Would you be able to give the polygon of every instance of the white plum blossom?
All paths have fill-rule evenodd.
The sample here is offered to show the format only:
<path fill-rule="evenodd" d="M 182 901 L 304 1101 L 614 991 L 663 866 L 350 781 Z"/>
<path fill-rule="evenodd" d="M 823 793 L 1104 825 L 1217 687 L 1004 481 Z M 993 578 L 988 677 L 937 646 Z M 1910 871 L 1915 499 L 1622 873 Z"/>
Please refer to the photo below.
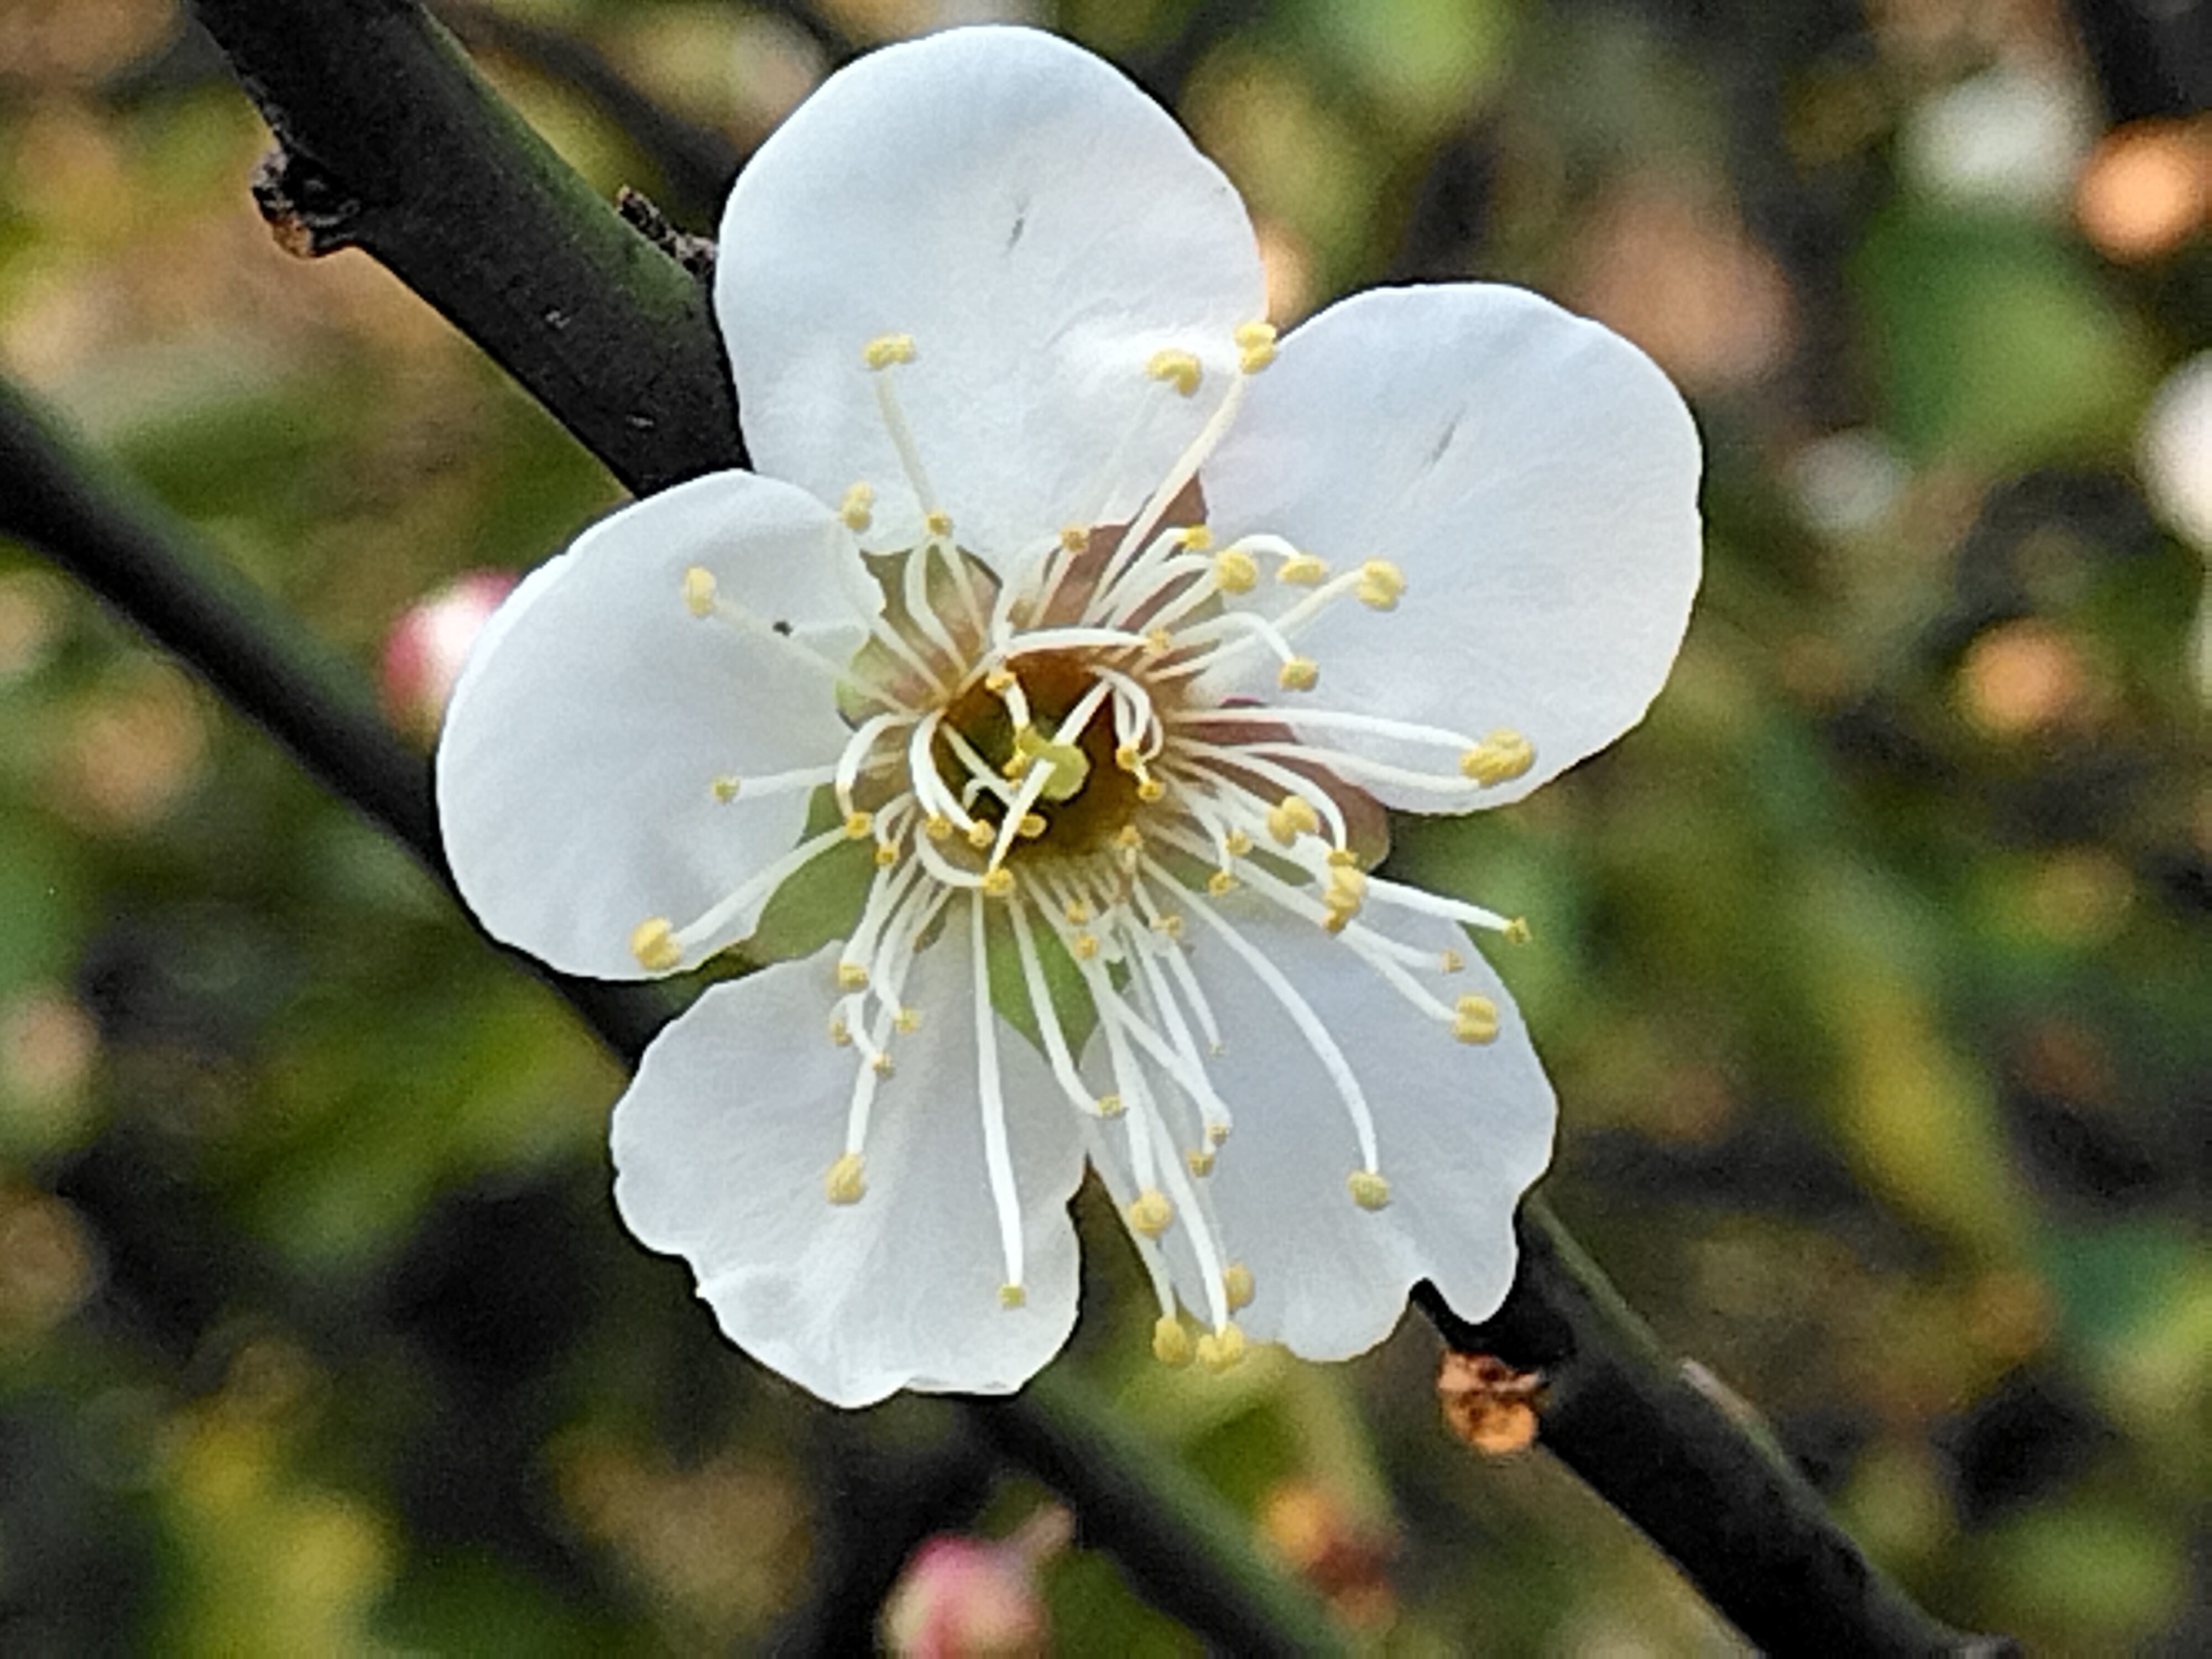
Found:
<path fill-rule="evenodd" d="M 1608 331 L 1514 288 L 1464 283 L 1366 292 L 1276 338 L 1250 225 L 1234 191 L 1159 107 L 1107 64 L 1047 34 L 981 27 L 882 49 L 833 76 L 760 149 L 724 216 L 714 294 L 755 471 L 707 476 L 622 508 L 527 579 L 488 628 L 454 696 L 437 765 L 443 831 L 461 891 L 489 931 L 569 973 L 629 979 L 688 970 L 752 933 L 772 894 L 849 867 L 857 896 L 836 944 L 713 985 L 654 1041 L 613 1116 L 617 1206 L 642 1242 L 684 1258 L 731 1340 L 828 1401 L 855 1406 L 900 1389 L 1011 1391 L 1063 1345 L 1079 1297 L 1071 1199 L 1089 1165 L 1114 1196 L 1158 1294 L 1159 1358 L 1229 1365 L 1252 1340 L 1330 1359 L 1377 1343 L 1424 1278 L 1468 1318 L 1492 1311 L 1512 1278 L 1514 1206 L 1548 1161 L 1555 1107 L 1522 1023 L 1468 932 L 1516 934 L 1507 917 L 1382 877 L 1386 810 L 1454 814 L 1512 801 L 1637 722 L 1668 672 L 1699 574 L 1698 441 L 1679 396 L 1645 357 Z"/>

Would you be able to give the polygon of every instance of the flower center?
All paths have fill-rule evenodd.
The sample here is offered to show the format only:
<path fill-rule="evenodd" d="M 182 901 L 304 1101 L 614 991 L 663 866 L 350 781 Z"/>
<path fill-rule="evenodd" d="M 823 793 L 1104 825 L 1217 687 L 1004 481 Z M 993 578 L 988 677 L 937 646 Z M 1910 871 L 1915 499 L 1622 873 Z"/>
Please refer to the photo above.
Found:
<path fill-rule="evenodd" d="M 1113 724 L 1099 717 L 1096 703 L 1102 691 L 1110 699 L 1114 687 L 1098 676 L 1098 665 L 1079 650 L 1041 653 L 1024 659 L 1018 675 L 994 689 L 981 678 L 953 701 L 945 712 L 945 726 L 1014 784 L 1034 775 L 1036 787 L 1006 857 L 1009 865 L 1096 856 L 1138 817 L 1140 785 L 1133 772 L 1116 764 Z M 940 780 L 953 789 L 964 787 L 957 756 L 949 745 L 937 757 Z M 977 817 L 997 832 L 1011 804 L 994 797 L 978 806 Z M 1006 693 L 1020 688 L 1020 715 Z"/>

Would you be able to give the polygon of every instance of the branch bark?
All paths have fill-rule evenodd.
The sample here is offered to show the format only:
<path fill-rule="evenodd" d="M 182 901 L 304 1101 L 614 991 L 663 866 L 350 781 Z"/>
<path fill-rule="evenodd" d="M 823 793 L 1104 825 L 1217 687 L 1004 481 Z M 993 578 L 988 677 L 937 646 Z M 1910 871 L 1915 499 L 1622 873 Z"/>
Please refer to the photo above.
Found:
<path fill-rule="evenodd" d="M 1417 1286 L 1414 1302 L 1455 1351 L 1497 1355 L 1517 1370 L 1541 1372 L 1547 1385 L 1539 1415 L 1539 1441 L 1673 1559 L 1711 1603 L 1763 1650 L 1778 1653 L 1995 1656 L 2015 1651 L 2011 1642 L 1954 1631 L 1932 1620 L 1853 1545 L 1753 1409 L 1694 1363 L 1673 1359 L 1538 1195 L 1530 1196 L 1516 1221 L 1519 1256 L 1515 1283 L 1497 1314 L 1477 1325 L 1459 1318 L 1431 1285 Z"/>
<path fill-rule="evenodd" d="M 277 140 L 254 191 L 282 246 L 307 258 L 356 246 L 373 255 L 491 356 L 632 489 L 643 493 L 743 461 L 734 399 L 705 294 L 691 276 L 625 224 L 477 75 L 451 36 L 410 0 L 196 0 L 197 15 L 228 58 Z"/>

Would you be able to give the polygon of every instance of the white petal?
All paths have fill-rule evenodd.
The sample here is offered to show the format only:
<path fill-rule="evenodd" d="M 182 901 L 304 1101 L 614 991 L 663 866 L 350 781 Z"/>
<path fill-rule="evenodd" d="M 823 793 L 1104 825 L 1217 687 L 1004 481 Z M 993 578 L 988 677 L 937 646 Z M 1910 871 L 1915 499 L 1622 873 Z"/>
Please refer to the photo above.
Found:
<path fill-rule="evenodd" d="M 1235 326 L 1261 313 L 1264 290 L 1250 226 L 1233 189 L 1156 103 L 1103 61 L 1046 34 L 1006 27 L 954 30 L 878 51 L 830 78 L 762 148 L 738 179 L 722 223 L 715 300 L 733 364 L 745 433 L 756 465 L 834 501 L 860 480 L 878 492 L 874 546 L 912 544 L 920 513 L 878 412 L 861 349 L 877 336 L 911 334 L 917 360 L 890 373 L 930 482 L 963 544 L 1000 560 L 1072 523 L 1127 518 L 1189 442 L 1229 385 Z M 1207 367 L 1197 395 L 1185 398 L 1145 372 L 1152 353 L 1169 347 L 1194 352 Z"/>
<path fill-rule="evenodd" d="M 1343 1358 L 1379 1342 L 1395 1325 L 1412 1284 L 1429 1278 L 1462 1316 L 1479 1320 L 1494 1310 L 1510 1284 L 1516 1254 L 1510 1224 L 1517 1199 L 1548 1164 L 1555 1114 L 1553 1092 L 1507 992 L 1456 927 L 1390 917 L 1389 932 L 1404 941 L 1462 951 L 1468 963 L 1457 975 L 1427 979 L 1445 1001 L 1467 992 L 1488 996 L 1498 1008 L 1499 1035 L 1488 1045 L 1465 1045 L 1407 1002 L 1320 927 L 1232 902 L 1220 910 L 1292 981 L 1344 1053 L 1374 1115 L 1381 1171 L 1390 1185 L 1388 1207 L 1370 1212 L 1353 1202 L 1345 1181 L 1360 1162 L 1358 1142 L 1339 1095 L 1282 1005 L 1241 962 L 1194 927 L 1201 982 L 1222 1024 L 1225 1048 L 1210 1070 L 1237 1118 L 1206 1186 L 1229 1255 L 1251 1267 L 1257 1295 L 1239 1318 L 1253 1337 L 1279 1341 L 1309 1358 Z"/>
<path fill-rule="evenodd" d="M 1610 331 L 1517 289 L 1463 284 L 1372 291 L 1337 304 L 1286 337 L 1276 362 L 1256 379 L 1241 420 L 1201 473 L 1218 537 L 1270 530 L 1338 567 L 1378 556 L 1400 565 L 1408 586 L 1395 611 L 1371 611 L 1346 595 L 1320 617 L 1299 642 L 1322 672 L 1315 703 L 1482 734 L 1503 726 L 1534 740 L 1534 768 L 1467 805 L 1510 801 L 1613 739 L 1640 718 L 1664 680 L 1683 633 L 1700 569 L 1698 434 L 1677 392 L 1648 358 Z M 1382 787 L 1374 793 L 1392 806 L 1437 811 L 1437 796 Z M 1316 742 L 1361 746 L 1316 729 Z"/>
<path fill-rule="evenodd" d="M 437 795 L 445 847 L 464 897 L 489 932 L 566 971 L 616 979 L 642 975 L 627 943 L 633 927 L 651 915 L 690 921 L 794 843 L 806 808 L 803 792 L 724 805 L 713 798 L 713 780 L 834 763 L 848 732 L 836 714 L 831 677 L 774 639 L 692 617 L 684 601 L 683 574 L 695 563 L 714 572 L 721 589 L 764 619 L 789 623 L 842 662 L 860 637 L 845 585 L 860 567 L 835 518 L 809 496 L 782 484 L 734 471 L 701 478 L 619 509 L 521 583 L 481 635 L 449 707 L 437 758 Z M 741 937 L 753 918 L 737 915 L 710 945 Z"/>
<path fill-rule="evenodd" d="M 617 1202 L 628 1225 L 647 1246 L 686 1258 L 726 1335 L 750 1353 L 826 1400 L 848 1407 L 877 1401 L 900 1389 L 994 1393 L 1015 1389 L 1060 1349 L 1073 1326 L 1078 1295 L 1077 1243 L 1065 1206 L 1082 1176 L 1080 1128 L 1019 1036 L 1000 1025 L 1012 1155 L 1024 1212 L 1027 1302 L 1003 1307 L 1000 1235 L 987 1181 L 966 932 L 951 925 L 915 963 L 906 994 L 922 1016 L 918 1031 L 893 1039 L 896 1071 L 881 1085 L 865 1151 L 866 1196 L 846 1206 L 825 1200 L 823 1176 L 842 1150 L 857 1054 L 828 1040 L 834 950 L 713 988 L 653 1042 L 613 1116 Z"/>

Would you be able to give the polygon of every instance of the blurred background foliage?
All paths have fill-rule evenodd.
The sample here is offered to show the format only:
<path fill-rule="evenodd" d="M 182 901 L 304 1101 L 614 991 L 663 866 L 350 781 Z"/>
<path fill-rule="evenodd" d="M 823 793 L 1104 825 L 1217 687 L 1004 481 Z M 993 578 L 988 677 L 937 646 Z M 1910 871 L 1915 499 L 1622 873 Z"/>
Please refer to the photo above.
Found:
<path fill-rule="evenodd" d="M 1403 866 L 1536 924 L 1505 961 L 1565 1102 L 1553 1200 L 1666 1339 L 1763 1408 L 1863 1543 L 1942 1615 L 2058 1652 L 2206 1651 L 2212 1266 L 2203 1250 L 2212 1055 L 2202 605 L 2212 441 L 2148 429 L 2185 401 L 2159 388 L 2212 342 L 2212 134 L 2183 85 L 2090 54 L 2056 1 L 1077 0 L 1028 11 L 1114 57 L 1170 102 L 1253 205 L 1282 323 L 1373 281 L 1479 276 L 1534 285 L 1638 340 L 1694 402 L 1710 456 L 1707 586 L 1670 690 L 1632 738 L 1511 811 L 1400 835 Z M 484 948 L 422 874 L 171 665 L 22 550 L 0 545 L 0 1644 L 13 1651 L 657 1650 L 764 1644 L 870 1517 L 1002 1534 L 1039 1509 L 926 1402 L 894 1405 L 868 1440 L 720 1344 L 678 1265 L 645 1255 L 611 1214 L 603 1128 L 619 1073 L 551 999 Z M 275 246 L 244 189 L 267 136 L 210 48 L 167 0 L 10 0 L 0 11 L 0 368 L 43 395 L 404 705 L 423 694 L 388 641 L 416 603 L 465 572 L 526 568 L 617 498 L 605 474 L 438 318 L 360 254 L 301 264 Z M 1439 1429 L 1425 1327 L 1343 1368 L 1260 1359 L 1221 1380 L 1158 1370 L 1133 1261 L 1098 1227 L 1073 1366 L 1223 1491 L 1362 1636 L 1389 1651 L 1619 1653 L 1724 1650 L 1732 1639 L 1629 1528 L 1540 1455 L 1481 1462 Z M 750 7 L 700 0 L 502 0 L 441 7 L 501 87 L 601 190 L 630 183 L 703 232 L 726 169 L 840 56 L 964 9 L 899 0 Z M 1077 1547 L 1044 1564 L 1041 1588 L 1062 1651 L 1180 1651 L 1188 1640 L 1132 1598 L 1109 1561 Z M 707 133 L 660 134 L 608 94 L 610 74 Z"/>

